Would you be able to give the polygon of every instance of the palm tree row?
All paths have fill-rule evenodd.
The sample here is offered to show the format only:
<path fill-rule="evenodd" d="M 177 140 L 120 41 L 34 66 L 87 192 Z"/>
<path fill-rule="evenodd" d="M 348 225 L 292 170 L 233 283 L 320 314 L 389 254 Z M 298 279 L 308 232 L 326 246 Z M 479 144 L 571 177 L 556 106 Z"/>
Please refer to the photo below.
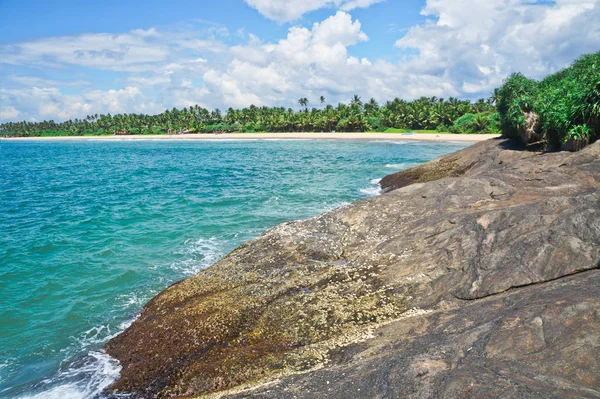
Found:
<path fill-rule="evenodd" d="M 397 98 L 380 106 L 374 98 L 364 103 L 359 96 L 355 95 L 349 104 L 341 103 L 336 106 L 329 105 L 323 106 L 326 97 L 322 96 L 318 99 L 322 107 L 308 109 L 309 100 L 305 97 L 298 100 L 302 110 L 280 107 L 257 107 L 253 105 L 242 109 L 229 108 L 224 114 L 218 109 L 210 111 L 197 105 L 181 109 L 174 108 L 157 115 L 132 114 L 104 115 L 90 115 L 83 119 L 68 120 L 58 123 L 52 120 L 40 122 L 21 122 L 0 124 L 0 135 L 6 136 L 85 135 L 118 134 L 164 134 L 187 133 L 240 132 L 279 132 L 384 131 L 388 128 L 422 130 L 448 130 L 460 118 L 468 114 L 489 114 L 495 112 L 494 99 L 473 101 L 451 98 L 447 100 L 433 97 L 429 98 L 424 97 L 413 101 L 406 101 Z"/>

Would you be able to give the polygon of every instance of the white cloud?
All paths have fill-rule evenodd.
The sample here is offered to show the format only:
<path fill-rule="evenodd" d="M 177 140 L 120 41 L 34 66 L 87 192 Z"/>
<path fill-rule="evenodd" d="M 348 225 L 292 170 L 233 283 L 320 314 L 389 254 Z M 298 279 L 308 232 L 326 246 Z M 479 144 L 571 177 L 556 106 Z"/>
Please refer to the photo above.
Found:
<path fill-rule="evenodd" d="M 557 0 L 555 5 L 531 5 L 519 0 L 427 0 L 423 12 L 428 18 L 426 22 L 412 27 L 396 43 L 401 61 L 391 62 L 383 58 L 366 58 L 354 53 L 353 46 L 369 39 L 360 22 L 341 10 L 322 21 L 308 26 L 292 26 L 281 40 L 266 41 L 244 30 L 242 37 L 247 43 L 229 46 L 213 38 L 210 34 L 152 29 L 115 35 L 99 34 L 53 39 L 0 47 L 0 61 L 30 66 L 52 64 L 67 71 L 74 65 L 103 70 L 119 71 L 112 83 L 114 90 L 92 90 L 84 84 L 70 86 L 62 79 L 43 79 L 30 76 L 6 75 L 0 78 L 0 110 L 4 119 L 63 119 L 83 117 L 88 113 L 160 112 L 166 108 L 199 105 L 209 108 L 243 107 L 252 104 L 257 105 L 295 107 L 298 98 L 307 97 L 317 107 L 319 96 L 324 95 L 329 103 L 347 101 L 354 94 L 383 101 L 397 97 L 412 99 L 423 96 L 484 98 L 512 72 L 519 71 L 538 78 L 565 66 L 582 53 L 598 51 L 600 40 L 600 0 Z M 290 8 L 321 5 L 342 8 L 370 4 L 374 1 L 326 1 L 308 0 L 303 3 L 291 2 Z M 92 50 L 100 52 L 121 51 L 126 55 L 109 60 L 85 55 L 78 58 L 73 52 Z M 270 4 L 276 11 L 278 2 L 257 1 L 265 6 Z"/>
<path fill-rule="evenodd" d="M 346 11 L 350 11 L 357 8 L 367 8 L 374 4 L 379 3 L 384 1 L 386 0 L 351 0 L 344 2 L 340 8 L 342 10 Z"/>
<path fill-rule="evenodd" d="M 20 112 L 18 110 L 11 106 L 7 107 L 5 107 L 0 109 L 0 121 L 5 120 L 11 120 L 15 119 L 19 116 Z"/>
<path fill-rule="evenodd" d="M 58 121 L 76 118 L 82 118 L 91 113 L 121 113 L 125 112 L 148 113 L 155 113 L 163 111 L 163 107 L 156 104 L 143 94 L 138 87 L 129 86 L 123 89 L 103 91 L 98 90 L 79 95 L 64 94 L 59 88 L 40 88 L 36 87 L 24 89 L 0 89 L 0 104 L 9 103 L 15 106 L 4 107 L 0 119 L 13 120 L 29 120 L 33 121 L 46 120 L 54 120 Z M 22 111 L 15 114 L 16 107 Z"/>
<path fill-rule="evenodd" d="M 21 76 L 11 75 L 10 80 L 25 86 L 48 87 L 62 86 L 69 87 L 78 87 L 89 86 L 91 82 L 84 80 L 64 80 L 46 79 L 34 76 Z"/>
<path fill-rule="evenodd" d="M 100 106 L 101 108 L 106 109 L 111 113 L 118 113 L 123 112 L 123 109 L 127 109 L 136 108 L 134 107 L 144 99 L 141 91 L 138 87 L 128 86 L 126 88 L 119 90 L 99 91 L 99 90 L 88 93 L 84 96 L 85 99 Z"/>
<path fill-rule="evenodd" d="M 69 65 L 104 70 L 127 72 L 143 72 L 155 70 L 157 66 L 175 60 L 187 59 L 191 55 L 195 55 L 197 59 L 202 59 L 201 54 L 225 52 L 227 47 L 208 33 L 200 30 L 159 32 L 155 27 L 147 30 L 136 29 L 126 33 L 117 34 L 97 33 L 74 36 L 51 37 L 23 43 L 7 45 L 0 45 L 0 63 L 54 68 Z"/>
<path fill-rule="evenodd" d="M 396 42 L 397 47 L 403 49 L 417 49 L 420 53 L 409 64 L 427 74 L 439 76 L 444 75 L 447 82 L 464 94 L 484 94 L 501 84 L 502 80 L 511 73 L 518 71 L 535 78 L 540 78 L 565 66 L 583 53 L 597 51 L 600 40 L 600 2 L 596 0 L 557 0 L 555 5 L 536 5 L 520 0 L 489 0 L 485 1 L 469 0 L 428 0 L 422 14 L 435 18 L 421 25 L 411 28 L 404 37 Z"/>
<path fill-rule="evenodd" d="M 166 46 L 152 44 L 153 35 L 134 31 L 129 33 L 115 35 L 111 34 L 89 34 L 73 37 L 63 37 L 47 38 L 15 45 L 1 46 L 0 51 L 3 55 L 3 62 L 10 64 L 25 64 L 33 62 L 39 65 L 54 65 L 67 64 L 101 69 L 118 70 L 124 70 L 129 67 L 160 62 L 167 59 L 169 52 Z"/>
<path fill-rule="evenodd" d="M 310 87 L 311 83 L 316 83 L 315 75 L 321 74 L 325 76 L 335 73 L 337 68 L 343 68 L 348 59 L 347 47 L 369 39 L 363 31 L 359 20 L 353 21 L 349 14 L 341 11 L 319 23 L 314 23 L 311 30 L 303 27 L 290 27 L 287 37 L 276 43 L 261 44 L 254 39 L 246 46 L 237 46 L 232 49 L 233 59 L 224 70 L 211 69 L 205 73 L 203 79 L 209 90 L 220 99 L 221 104 L 237 107 L 252 105 L 271 105 L 284 102 L 294 104 L 297 96 L 308 95 L 312 89 L 324 91 L 324 87 Z"/>
<path fill-rule="evenodd" d="M 288 22 L 296 20 L 306 13 L 327 7 L 334 8 L 338 8 L 344 11 L 350 11 L 356 8 L 366 8 L 374 4 L 381 2 L 385 0 L 243 0 L 248 4 L 259 12 L 264 16 L 270 19 L 281 22 Z"/>

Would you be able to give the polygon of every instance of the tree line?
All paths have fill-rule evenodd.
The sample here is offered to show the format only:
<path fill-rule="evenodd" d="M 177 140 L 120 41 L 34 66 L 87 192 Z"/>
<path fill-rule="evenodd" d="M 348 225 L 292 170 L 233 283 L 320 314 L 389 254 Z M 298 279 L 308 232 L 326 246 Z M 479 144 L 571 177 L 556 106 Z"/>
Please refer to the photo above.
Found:
<path fill-rule="evenodd" d="M 56 122 L 52 120 L 39 122 L 12 122 L 0 124 L 0 135 L 21 137 L 101 135 L 202 133 L 233 132 L 341 132 L 384 131 L 392 129 L 451 131 L 457 133 L 484 133 L 498 131 L 498 116 L 495 105 L 497 98 L 481 99 L 475 102 L 453 98 L 423 97 L 409 102 L 398 98 L 380 105 L 374 98 L 365 102 L 356 94 L 348 103 L 340 103 L 336 106 L 327 105 L 324 95 L 317 99 L 318 107 L 309 107 L 309 98 L 298 99 L 299 110 L 282 107 L 258 107 L 253 105 L 242 109 L 229 108 L 224 113 L 217 109 L 210 111 L 197 105 L 178 109 L 167 110 L 157 115 L 133 114 L 95 114 L 79 119 Z"/>

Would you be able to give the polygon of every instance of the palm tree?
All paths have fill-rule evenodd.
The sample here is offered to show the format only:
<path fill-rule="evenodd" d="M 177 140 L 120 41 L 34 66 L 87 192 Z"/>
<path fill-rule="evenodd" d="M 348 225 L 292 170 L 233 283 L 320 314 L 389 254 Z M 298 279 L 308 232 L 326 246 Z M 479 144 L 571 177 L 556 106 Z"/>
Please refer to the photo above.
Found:
<path fill-rule="evenodd" d="M 351 101 L 351 105 L 355 105 L 357 106 L 362 107 L 363 104 L 360 97 L 359 96 L 355 94 L 352 99 Z"/>
<path fill-rule="evenodd" d="M 326 100 L 324 96 L 322 94 L 319 99 L 320 99 L 320 103 L 323 104 L 324 104 Z"/>
<path fill-rule="evenodd" d="M 500 98 L 500 89 L 496 88 L 497 89 L 494 89 L 492 96 L 491 96 L 489 101 L 491 105 L 497 105 L 498 102 Z"/>
<path fill-rule="evenodd" d="M 379 106 L 377 102 L 374 98 L 371 98 L 364 106 L 365 113 L 369 116 L 373 116 L 379 112 Z"/>
<path fill-rule="evenodd" d="M 308 103 L 308 99 L 306 98 L 300 98 L 298 101 L 298 103 L 302 106 L 306 108 Z"/>

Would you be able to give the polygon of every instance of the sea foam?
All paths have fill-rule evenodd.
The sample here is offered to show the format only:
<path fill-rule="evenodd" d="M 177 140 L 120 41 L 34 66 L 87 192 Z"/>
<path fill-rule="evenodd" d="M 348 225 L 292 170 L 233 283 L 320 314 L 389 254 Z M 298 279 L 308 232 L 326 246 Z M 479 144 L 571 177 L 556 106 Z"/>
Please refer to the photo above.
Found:
<path fill-rule="evenodd" d="M 210 266 L 219 260 L 225 253 L 225 249 L 226 242 L 216 237 L 211 237 L 207 239 L 203 238 L 188 240 L 184 243 L 185 247 L 176 253 L 180 255 L 185 255 L 186 259 L 171 263 L 169 267 L 173 270 L 187 276 L 193 275 Z"/>
<path fill-rule="evenodd" d="M 19 397 L 19 399 L 90 399 L 101 398 L 103 390 L 118 378 L 121 368 L 117 360 L 113 359 L 104 352 L 96 351 L 90 351 L 87 356 L 73 363 L 65 370 L 59 372 L 56 376 L 42 381 L 35 389 L 36 393 Z"/>
<path fill-rule="evenodd" d="M 381 194 L 381 188 L 379 184 L 381 180 L 382 179 L 372 179 L 369 183 L 369 185 L 365 187 L 360 189 L 360 192 L 365 195 L 370 196 L 375 196 Z"/>

